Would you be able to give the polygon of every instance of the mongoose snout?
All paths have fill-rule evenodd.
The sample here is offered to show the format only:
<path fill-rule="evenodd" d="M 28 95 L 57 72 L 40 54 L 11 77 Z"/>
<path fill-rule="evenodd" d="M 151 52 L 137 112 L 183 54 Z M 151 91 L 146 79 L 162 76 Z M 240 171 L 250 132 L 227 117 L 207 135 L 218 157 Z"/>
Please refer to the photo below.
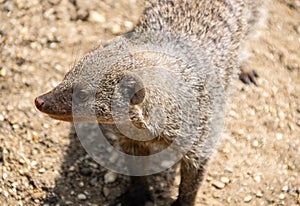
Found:
<path fill-rule="evenodd" d="M 42 112 L 44 112 L 43 106 L 45 102 L 44 101 L 41 97 L 37 97 L 35 100 L 35 104 L 38 109 Z"/>

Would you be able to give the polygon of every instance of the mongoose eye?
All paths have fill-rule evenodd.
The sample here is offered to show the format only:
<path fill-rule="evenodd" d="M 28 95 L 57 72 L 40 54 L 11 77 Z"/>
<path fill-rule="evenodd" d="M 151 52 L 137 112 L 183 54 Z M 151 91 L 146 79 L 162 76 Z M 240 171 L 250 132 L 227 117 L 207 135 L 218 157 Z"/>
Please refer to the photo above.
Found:
<path fill-rule="evenodd" d="M 78 90 L 75 94 L 75 100 L 79 102 L 83 102 L 87 101 L 89 97 L 89 93 L 87 91 L 81 90 L 79 92 Z"/>

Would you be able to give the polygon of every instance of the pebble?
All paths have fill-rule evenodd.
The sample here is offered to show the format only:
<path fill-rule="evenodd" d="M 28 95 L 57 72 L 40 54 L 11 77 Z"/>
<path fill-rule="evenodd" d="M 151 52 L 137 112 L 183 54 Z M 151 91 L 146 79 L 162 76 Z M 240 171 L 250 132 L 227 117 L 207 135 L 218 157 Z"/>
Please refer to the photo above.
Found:
<path fill-rule="evenodd" d="M 262 182 L 261 181 L 261 176 L 257 175 L 255 177 L 254 175 L 254 180 L 258 183 Z"/>
<path fill-rule="evenodd" d="M 2 178 L 4 181 L 6 179 L 8 175 L 5 173 L 3 173 Z"/>
<path fill-rule="evenodd" d="M 15 6 L 13 1 L 6 1 L 4 5 L 5 10 L 10 11 L 12 11 L 13 10 Z"/>
<path fill-rule="evenodd" d="M 0 76 L 5 77 L 7 73 L 5 69 L 3 68 L 1 68 L 0 71 Z"/>
<path fill-rule="evenodd" d="M 44 168 L 42 168 L 37 171 L 42 174 L 46 172 L 46 169 Z"/>
<path fill-rule="evenodd" d="M 221 197 L 222 196 L 218 193 L 215 192 L 211 195 L 216 199 L 217 199 Z"/>
<path fill-rule="evenodd" d="M 106 187 L 104 187 L 103 190 L 104 196 L 106 197 L 110 194 L 110 190 Z"/>
<path fill-rule="evenodd" d="M 76 167 L 72 166 L 68 169 L 70 172 L 75 171 L 75 168 Z"/>
<path fill-rule="evenodd" d="M 245 203 L 248 203 L 254 198 L 250 195 L 249 195 L 245 197 L 244 200 Z"/>
<path fill-rule="evenodd" d="M 11 184 L 13 188 L 17 188 L 18 184 L 17 182 L 14 182 Z"/>
<path fill-rule="evenodd" d="M 298 34 L 300 34 L 300 26 L 298 26 L 297 29 L 296 29 Z"/>
<path fill-rule="evenodd" d="M 263 197 L 263 193 L 260 191 L 259 191 L 256 193 L 256 197 L 260 198 Z"/>
<path fill-rule="evenodd" d="M 252 144 L 253 147 L 258 147 L 259 146 L 259 142 L 256 140 L 254 140 Z"/>
<path fill-rule="evenodd" d="M 230 181 L 230 179 L 226 177 L 221 177 L 221 182 L 226 183 L 224 184 L 228 184 Z"/>
<path fill-rule="evenodd" d="M 276 139 L 278 140 L 282 140 L 283 138 L 283 134 L 279 133 L 276 134 Z"/>
<path fill-rule="evenodd" d="M 80 174 L 82 174 L 84 176 L 90 176 L 92 174 L 92 170 L 89 168 L 83 168 L 80 170 Z"/>
<path fill-rule="evenodd" d="M 121 29 L 120 25 L 116 24 L 114 24 L 111 29 L 112 34 L 117 35 L 121 33 Z"/>
<path fill-rule="evenodd" d="M 213 180 L 213 178 L 211 176 L 207 175 L 206 180 L 209 182 Z"/>
<path fill-rule="evenodd" d="M 133 28 L 133 23 L 130 21 L 125 21 L 124 24 L 125 27 L 128 28 Z"/>
<path fill-rule="evenodd" d="M 84 185 L 84 182 L 81 181 L 79 184 L 79 187 L 84 187 L 85 183 Z"/>
<path fill-rule="evenodd" d="M 279 199 L 283 200 L 284 198 L 285 200 L 285 196 L 282 192 L 279 196 Z"/>
<path fill-rule="evenodd" d="M 222 182 L 216 180 L 212 182 L 212 185 L 218 189 L 223 189 L 225 186 L 226 185 Z"/>
<path fill-rule="evenodd" d="M 38 163 L 35 161 L 33 161 L 30 163 L 31 167 L 35 167 Z"/>
<path fill-rule="evenodd" d="M 78 194 L 77 198 L 80 200 L 86 200 L 87 198 L 88 197 L 84 194 Z"/>
<path fill-rule="evenodd" d="M 106 20 L 105 16 L 95 11 L 90 11 L 89 17 L 89 21 L 94 22 L 100 23 L 104 23 Z"/>
<path fill-rule="evenodd" d="M 284 186 L 282 189 L 282 191 L 286 192 L 290 189 L 289 188 L 288 186 Z"/>
<path fill-rule="evenodd" d="M 115 182 L 117 178 L 117 174 L 112 172 L 109 172 L 105 174 L 104 179 L 105 184 L 107 184 Z"/>
<path fill-rule="evenodd" d="M 3 193 L 4 197 L 6 197 L 6 199 L 9 195 L 9 193 L 8 192 L 4 190 L 2 193 Z"/>

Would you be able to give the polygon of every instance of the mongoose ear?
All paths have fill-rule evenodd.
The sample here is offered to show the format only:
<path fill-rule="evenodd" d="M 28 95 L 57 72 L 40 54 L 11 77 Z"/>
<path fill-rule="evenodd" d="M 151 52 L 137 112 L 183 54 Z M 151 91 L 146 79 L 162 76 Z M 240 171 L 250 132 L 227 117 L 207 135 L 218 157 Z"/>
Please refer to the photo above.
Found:
<path fill-rule="evenodd" d="M 121 89 L 124 96 L 130 99 L 130 104 L 132 105 L 136 105 L 142 103 L 145 97 L 145 90 L 144 85 L 141 78 L 138 76 L 132 73 L 127 73 L 122 79 L 120 83 Z"/>

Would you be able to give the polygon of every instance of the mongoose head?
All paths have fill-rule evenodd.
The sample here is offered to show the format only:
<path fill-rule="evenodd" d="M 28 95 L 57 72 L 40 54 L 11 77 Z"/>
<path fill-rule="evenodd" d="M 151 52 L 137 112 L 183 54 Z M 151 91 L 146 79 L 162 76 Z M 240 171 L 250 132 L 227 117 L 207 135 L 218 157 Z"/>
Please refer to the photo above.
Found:
<path fill-rule="evenodd" d="M 36 107 L 42 112 L 47 114 L 52 118 L 65 121 L 73 122 L 86 122 L 113 123 L 112 110 L 113 103 L 120 104 L 124 103 L 128 107 L 133 107 L 142 103 L 145 97 L 145 91 L 141 79 L 131 71 L 134 71 L 136 67 L 133 56 L 127 50 L 125 41 L 119 39 L 108 45 L 94 50 L 89 53 L 72 69 L 66 74 L 62 82 L 51 91 L 36 98 L 35 103 Z"/>

